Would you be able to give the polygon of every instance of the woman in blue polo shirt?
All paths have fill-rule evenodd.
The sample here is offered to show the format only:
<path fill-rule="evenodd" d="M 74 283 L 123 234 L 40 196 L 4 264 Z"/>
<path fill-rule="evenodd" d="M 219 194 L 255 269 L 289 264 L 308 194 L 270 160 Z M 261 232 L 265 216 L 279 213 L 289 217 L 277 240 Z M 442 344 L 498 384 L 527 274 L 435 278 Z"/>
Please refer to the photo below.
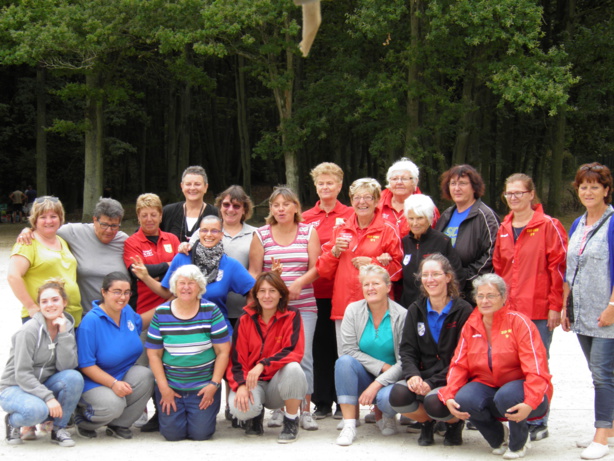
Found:
<path fill-rule="evenodd" d="M 84 376 L 85 384 L 75 419 L 80 437 L 93 438 L 97 436 L 96 428 L 107 425 L 106 434 L 117 438 L 130 439 L 132 434 L 129 428 L 142 414 L 153 389 L 153 374 L 148 368 L 135 364 L 144 349 L 139 336 L 143 328 L 141 317 L 130 308 L 126 309 L 131 293 L 129 275 L 119 272 L 112 272 L 104 277 L 101 291 L 102 299 L 93 302 L 93 309 L 85 316 L 77 333 L 79 367 Z"/>

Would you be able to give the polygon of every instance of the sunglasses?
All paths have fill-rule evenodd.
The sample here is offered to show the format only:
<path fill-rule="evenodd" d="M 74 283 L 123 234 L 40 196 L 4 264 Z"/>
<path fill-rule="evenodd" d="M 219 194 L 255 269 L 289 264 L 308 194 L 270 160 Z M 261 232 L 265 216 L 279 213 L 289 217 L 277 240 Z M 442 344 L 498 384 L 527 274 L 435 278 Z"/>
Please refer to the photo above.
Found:
<path fill-rule="evenodd" d="M 56 197 L 52 196 L 43 196 L 36 198 L 34 201 L 34 203 L 42 203 L 46 201 L 50 201 L 54 203 L 60 202 L 58 201 L 60 200 Z"/>
<path fill-rule="evenodd" d="M 222 202 L 222 207 L 227 209 L 232 207 L 234 210 L 238 210 L 242 208 L 242 206 L 244 205 L 235 203 L 227 202 Z"/>

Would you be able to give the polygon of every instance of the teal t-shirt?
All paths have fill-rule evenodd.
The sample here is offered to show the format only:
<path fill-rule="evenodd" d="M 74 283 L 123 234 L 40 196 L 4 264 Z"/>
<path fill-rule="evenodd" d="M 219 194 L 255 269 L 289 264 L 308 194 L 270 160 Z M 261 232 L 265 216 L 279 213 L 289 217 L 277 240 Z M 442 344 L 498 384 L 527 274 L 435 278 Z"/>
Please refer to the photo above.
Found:
<path fill-rule="evenodd" d="M 394 341 L 389 312 L 386 312 L 377 330 L 374 326 L 371 312 L 369 312 L 369 318 L 359 342 L 359 348 L 362 352 L 386 363 L 392 366 L 397 362 L 394 349 Z"/>

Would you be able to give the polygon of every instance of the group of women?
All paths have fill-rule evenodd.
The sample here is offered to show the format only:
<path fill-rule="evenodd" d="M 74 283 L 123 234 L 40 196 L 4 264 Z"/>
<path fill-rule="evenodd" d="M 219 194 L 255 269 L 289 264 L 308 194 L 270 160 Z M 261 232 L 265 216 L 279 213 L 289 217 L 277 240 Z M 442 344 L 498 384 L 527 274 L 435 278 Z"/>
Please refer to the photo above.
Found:
<path fill-rule="evenodd" d="M 573 183 L 587 212 L 573 224 L 567 253 L 567 236 L 560 222 L 542 212 L 531 177 L 518 173 L 507 178 L 503 196 L 511 211 L 501 224 L 497 214 L 480 200 L 486 187 L 478 172 L 469 165 L 456 165 L 441 176 L 442 195 L 454 203 L 440 215 L 432 200 L 418 191 L 419 169 L 405 158 L 390 167 L 384 194 L 377 180 L 362 177 L 349 186 L 350 208 L 338 202 L 344 172 L 331 162 L 319 165 L 311 172 L 320 201 L 304 214 L 295 191 L 283 186 L 273 189 L 265 226 L 256 229 L 244 223 L 251 216 L 252 202 L 238 185 L 219 194 L 214 208 L 204 202 L 208 179 L 201 167 L 190 167 L 181 178 L 185 201 L 163 207 L 156 194 L 144 194 L 136 201 L 140 229 L 125 241 L 123 259 L 133 278 L 120 270 L 105 275 L 99 297 L 74 333 L 81 311 L 62 308 L 73 304 L 80 291 L 63 288 L 75 283 L 76 264 L 65 241 L 55 234 L 64 220 L 60 202 L 55 196 L 38 198 L 31 215 L 33 242 L 15 245 L 8 280 L 24 307 L 24 327 L 13 337 L 14 348 L 0 384 L 0 403 L 7 412 L 7 440 L 13 444 L 33 436 L 35 424 L 53 420 L 52 440 L 65 447 L 73 444 L 63 416 L 74 413 L 79 435 L 94 438 L 102 425 L 110 436 L 131 438 L 130 426 L 143 416 L 147 401 L 153 393 L 158 413 L 149 420 L 169 440 L 206 440 L 214 433 L 222 379 L 227 380 L 226 416 L 252 436 L 263 435 L 264 407 L 275 410 L 267 425 L 282 427 L 278 442 L 294 442 L 300 429 L 317 430 L 317 420 L 331 415 L 334 401 L 340 418 L 338 444 L 348 446 L 355 440 L 359 405 L 374 405 L 374 419 L 383 436 L 396 433 L 396 412 L 417 421 L 420 430 L 419 445 L 431 446 L 437 421 L 441 421 L 445 445 L 461 445 L 465 420 L 476 426 L 495 452 L 507 459 L 524 457 L 529 441 L 548 437 L 547 417 L 553 391 L 547 361 L 553 329 L 560 325 L 577 333 L 595 382 L 595 437 L 584 445 L 583 459 L 605 457 L 612 434 L 613 404 L 614 278 L 614 229 L 611 218 L 612 177 L 608 168 L 596 163 L 581 166 Z M 81 370 L 83 392 L 78 402 L 63 402 L 61 392 L 48 383 L 55 375 L 77 367 Z M 34 421 L 23 417 L 9 393 L 21 391 L 47 404 Z M 53 356 L 44 360 L 28 341 L 32 334 L 46 335 Z M 94 226 L 117 233 L 120 223 L 104 215 L 95 217 Z M 62 286 L 43 284 L 51 274 L 65 279 Z M 42 307 L 55 289 L 55 309 Z M 131 298 L 135 309 L 125 309 Z"/>

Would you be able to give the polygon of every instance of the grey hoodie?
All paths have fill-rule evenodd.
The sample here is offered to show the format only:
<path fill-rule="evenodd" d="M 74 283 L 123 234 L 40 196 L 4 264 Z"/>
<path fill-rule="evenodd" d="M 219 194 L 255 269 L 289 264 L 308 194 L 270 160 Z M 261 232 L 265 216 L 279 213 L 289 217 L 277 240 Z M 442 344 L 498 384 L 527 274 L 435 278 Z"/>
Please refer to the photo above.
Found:
<path fill-rule="evenodd" d="M 67 320 L 67 327 L 66 332 L 58 334 L 53 342 L 46 327 L 45 317 L 38 311 L 30 321 L 26 323 L 13 335 L 10 356 L 0 380 L 0 392 L 10 386 L 18 386 L 24 391 L 42 399 L 46 402 L 55 398 L 52 392 L 42 384 L 49 378 L 59 371 L 77 368 L 78 362 L 77 349 L 74 332 L 74 318 L 67 313 L 63 313 Z"/>

